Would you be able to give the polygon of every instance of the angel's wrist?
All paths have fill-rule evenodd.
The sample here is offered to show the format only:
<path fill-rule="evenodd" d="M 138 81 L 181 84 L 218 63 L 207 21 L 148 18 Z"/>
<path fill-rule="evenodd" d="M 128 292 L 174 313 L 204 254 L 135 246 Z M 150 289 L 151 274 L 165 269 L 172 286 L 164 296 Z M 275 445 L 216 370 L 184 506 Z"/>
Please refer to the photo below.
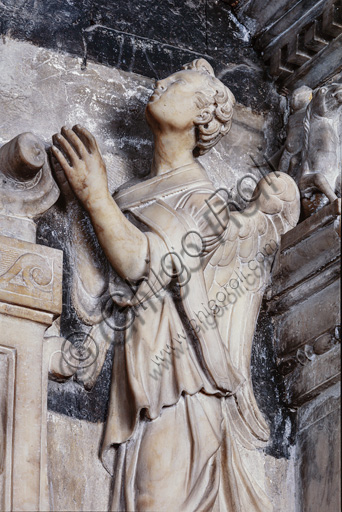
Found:
<path fill-rule="evenodd" d="M 104 190 L 100 190 L 94 191 L 83 201 L 83 205 L 90 215 L 96 215 L 106 210 L 111 206 L 113 201 L 108 189 Z"/>

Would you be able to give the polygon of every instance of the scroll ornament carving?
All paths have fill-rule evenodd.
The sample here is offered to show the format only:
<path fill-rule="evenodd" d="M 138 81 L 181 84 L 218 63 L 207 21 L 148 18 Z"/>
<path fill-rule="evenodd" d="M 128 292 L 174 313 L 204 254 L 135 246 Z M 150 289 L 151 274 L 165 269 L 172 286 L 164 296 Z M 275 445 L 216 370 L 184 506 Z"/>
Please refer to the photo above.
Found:
<path fill-rule="evenodd" d="M 44 145 L 34 134 L 27 132 L 19 135 L 0 148 L 0 234 L 29 241 L 35 242 L 35 226 L 31 219 L 37 219 L 55 203 L 59 196 L 59 190 L 51 174 L 50 167 Z"/>
<path fill-rule="evenodd" d="M 33 303 L 44 311 L 49 311 L 55 313 L 59 313 L 61 306 L 61 286 L 62 264 L 62 255 L 60 251 L 14 239 L 10 237 L 4 237 L 0 235 L 0 292 L 3 301 L 20 305 L 31 307 Z"/>
<path fill-rule="evenodd" d="M 32 288 L 36 288 L 41 291 L 52 292 L 52 281 L 53 279 L 51 266 L 46 259 L 36 254 L 28 254 L 28 253 L 18 257 L 5 271 L 0 274 L 0 278 L 1 286 L 10 289 L 13 285 L 18 291 L 18 286 L 22 291 L 24 287 L 32 292 Z M 6 257 L 6 251 L 2 252 Z"/>
<path fill-rule="evenodd" d="M 109 323 L 115 336 L 121 332 L 115 351 L 108 417 L 100 452 L 103 465 L 115 477 L 111 510 L 170 510 L 170 502 L 175 510 L 233 510 L 263 512 L 273 510 L 268 497 L 252 480 L 239 455 L 237 440 L 249 449 L 265 445 L 269 436 L 269 428 L 257 406 L 251 383 L 250 362 L 252 340 L 261 302 L 281 235 L 296 225 L 299 215 L 299 193 L 294 180 L 285 173 L 271 173 L 261 180 L 246 211 L 228 213 L 226 201 L 216 190 L 195 156 L 211 149 L 230 129 L 235 100 L 233 94 L 216 77 L 208 62 L 200 58 L 158 83 L 146 109 L 146 118 L 156 140 L 151 178 L 121 190 L 112 197 L 108 191 L 106 170 L 95 138 L 84 128 L 77 125 L 72 130 L 65 127 L 53 137 L 52 151 L 74 193 L 90 216 L 97 237 L 109 261 L 121 280 L 112 293 L 111 301 L 127 311 L 126 323 L 117 325 L 114 316 L 109 315 L 91 329 L 90 336 L 99 344 L 105 345 Z M 165 365 L 166 351 L 170 357 Z M 265 263 L 259 264 L 261 254 Z"/>

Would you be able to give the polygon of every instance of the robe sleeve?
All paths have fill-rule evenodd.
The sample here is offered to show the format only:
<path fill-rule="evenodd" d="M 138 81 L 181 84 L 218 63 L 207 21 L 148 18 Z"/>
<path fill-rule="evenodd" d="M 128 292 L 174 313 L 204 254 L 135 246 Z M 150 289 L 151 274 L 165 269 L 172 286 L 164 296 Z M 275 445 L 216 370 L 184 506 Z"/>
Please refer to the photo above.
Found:
<path fill-rule="evenodd" d="M 168 258 L 169 251 L 164 241 L 156 234 L 152 232 L 145 232 L 148 242 L 148 272 L 146 277 L 142 281 L 137 289 L 134 297 L 132 300 L 132 305 L 135 306 L 149 300 L 154 296 L 160 296 L 172 279 L 172 269 L 170 266 L 170 258 Z"/>

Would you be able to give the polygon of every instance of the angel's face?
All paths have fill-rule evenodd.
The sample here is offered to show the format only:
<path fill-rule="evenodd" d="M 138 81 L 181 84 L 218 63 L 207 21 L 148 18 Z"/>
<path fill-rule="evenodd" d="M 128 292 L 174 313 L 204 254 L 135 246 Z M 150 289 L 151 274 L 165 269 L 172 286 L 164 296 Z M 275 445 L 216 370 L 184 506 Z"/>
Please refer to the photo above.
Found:
<path fill-rule="evenodd" d="M 200 73 L 190 70 L 184 70 L 176 73 L 163 80 L 157 82 L 155 90 L 146 108 L 146 117 L 149 124 L 152 128 L 157 125 L 159 129 L 170 129 L 180 131 L 186 130 L 193 128 L 195 119 L 200 113 L 200 109 L 197 105 L 196 98 L 196 93 L 204 89 L 206 85 L 206 78 Z"/>

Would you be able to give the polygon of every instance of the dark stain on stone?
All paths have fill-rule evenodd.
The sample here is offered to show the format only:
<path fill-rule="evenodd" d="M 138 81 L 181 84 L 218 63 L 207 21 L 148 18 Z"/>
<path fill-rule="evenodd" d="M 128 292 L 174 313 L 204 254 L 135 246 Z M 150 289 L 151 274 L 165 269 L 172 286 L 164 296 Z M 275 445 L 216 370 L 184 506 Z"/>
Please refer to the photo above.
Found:
<path fill-rule="evenodd" d="M 251 367 L 253 387 L 258 405 L 270 427 L 270 439 L 265 452 L 276 458 L 290 458 L 290 448 L 294 442 L 295 428 L 294 413 L 290 411 L 282 399 L 284 391 L 283 388 L 282 378 L 277 369 L 276 362 L 276 358 L 273 343 L 273 327 L 271 322 L 263 309 L 259 316 L 252 349 Z"/>

